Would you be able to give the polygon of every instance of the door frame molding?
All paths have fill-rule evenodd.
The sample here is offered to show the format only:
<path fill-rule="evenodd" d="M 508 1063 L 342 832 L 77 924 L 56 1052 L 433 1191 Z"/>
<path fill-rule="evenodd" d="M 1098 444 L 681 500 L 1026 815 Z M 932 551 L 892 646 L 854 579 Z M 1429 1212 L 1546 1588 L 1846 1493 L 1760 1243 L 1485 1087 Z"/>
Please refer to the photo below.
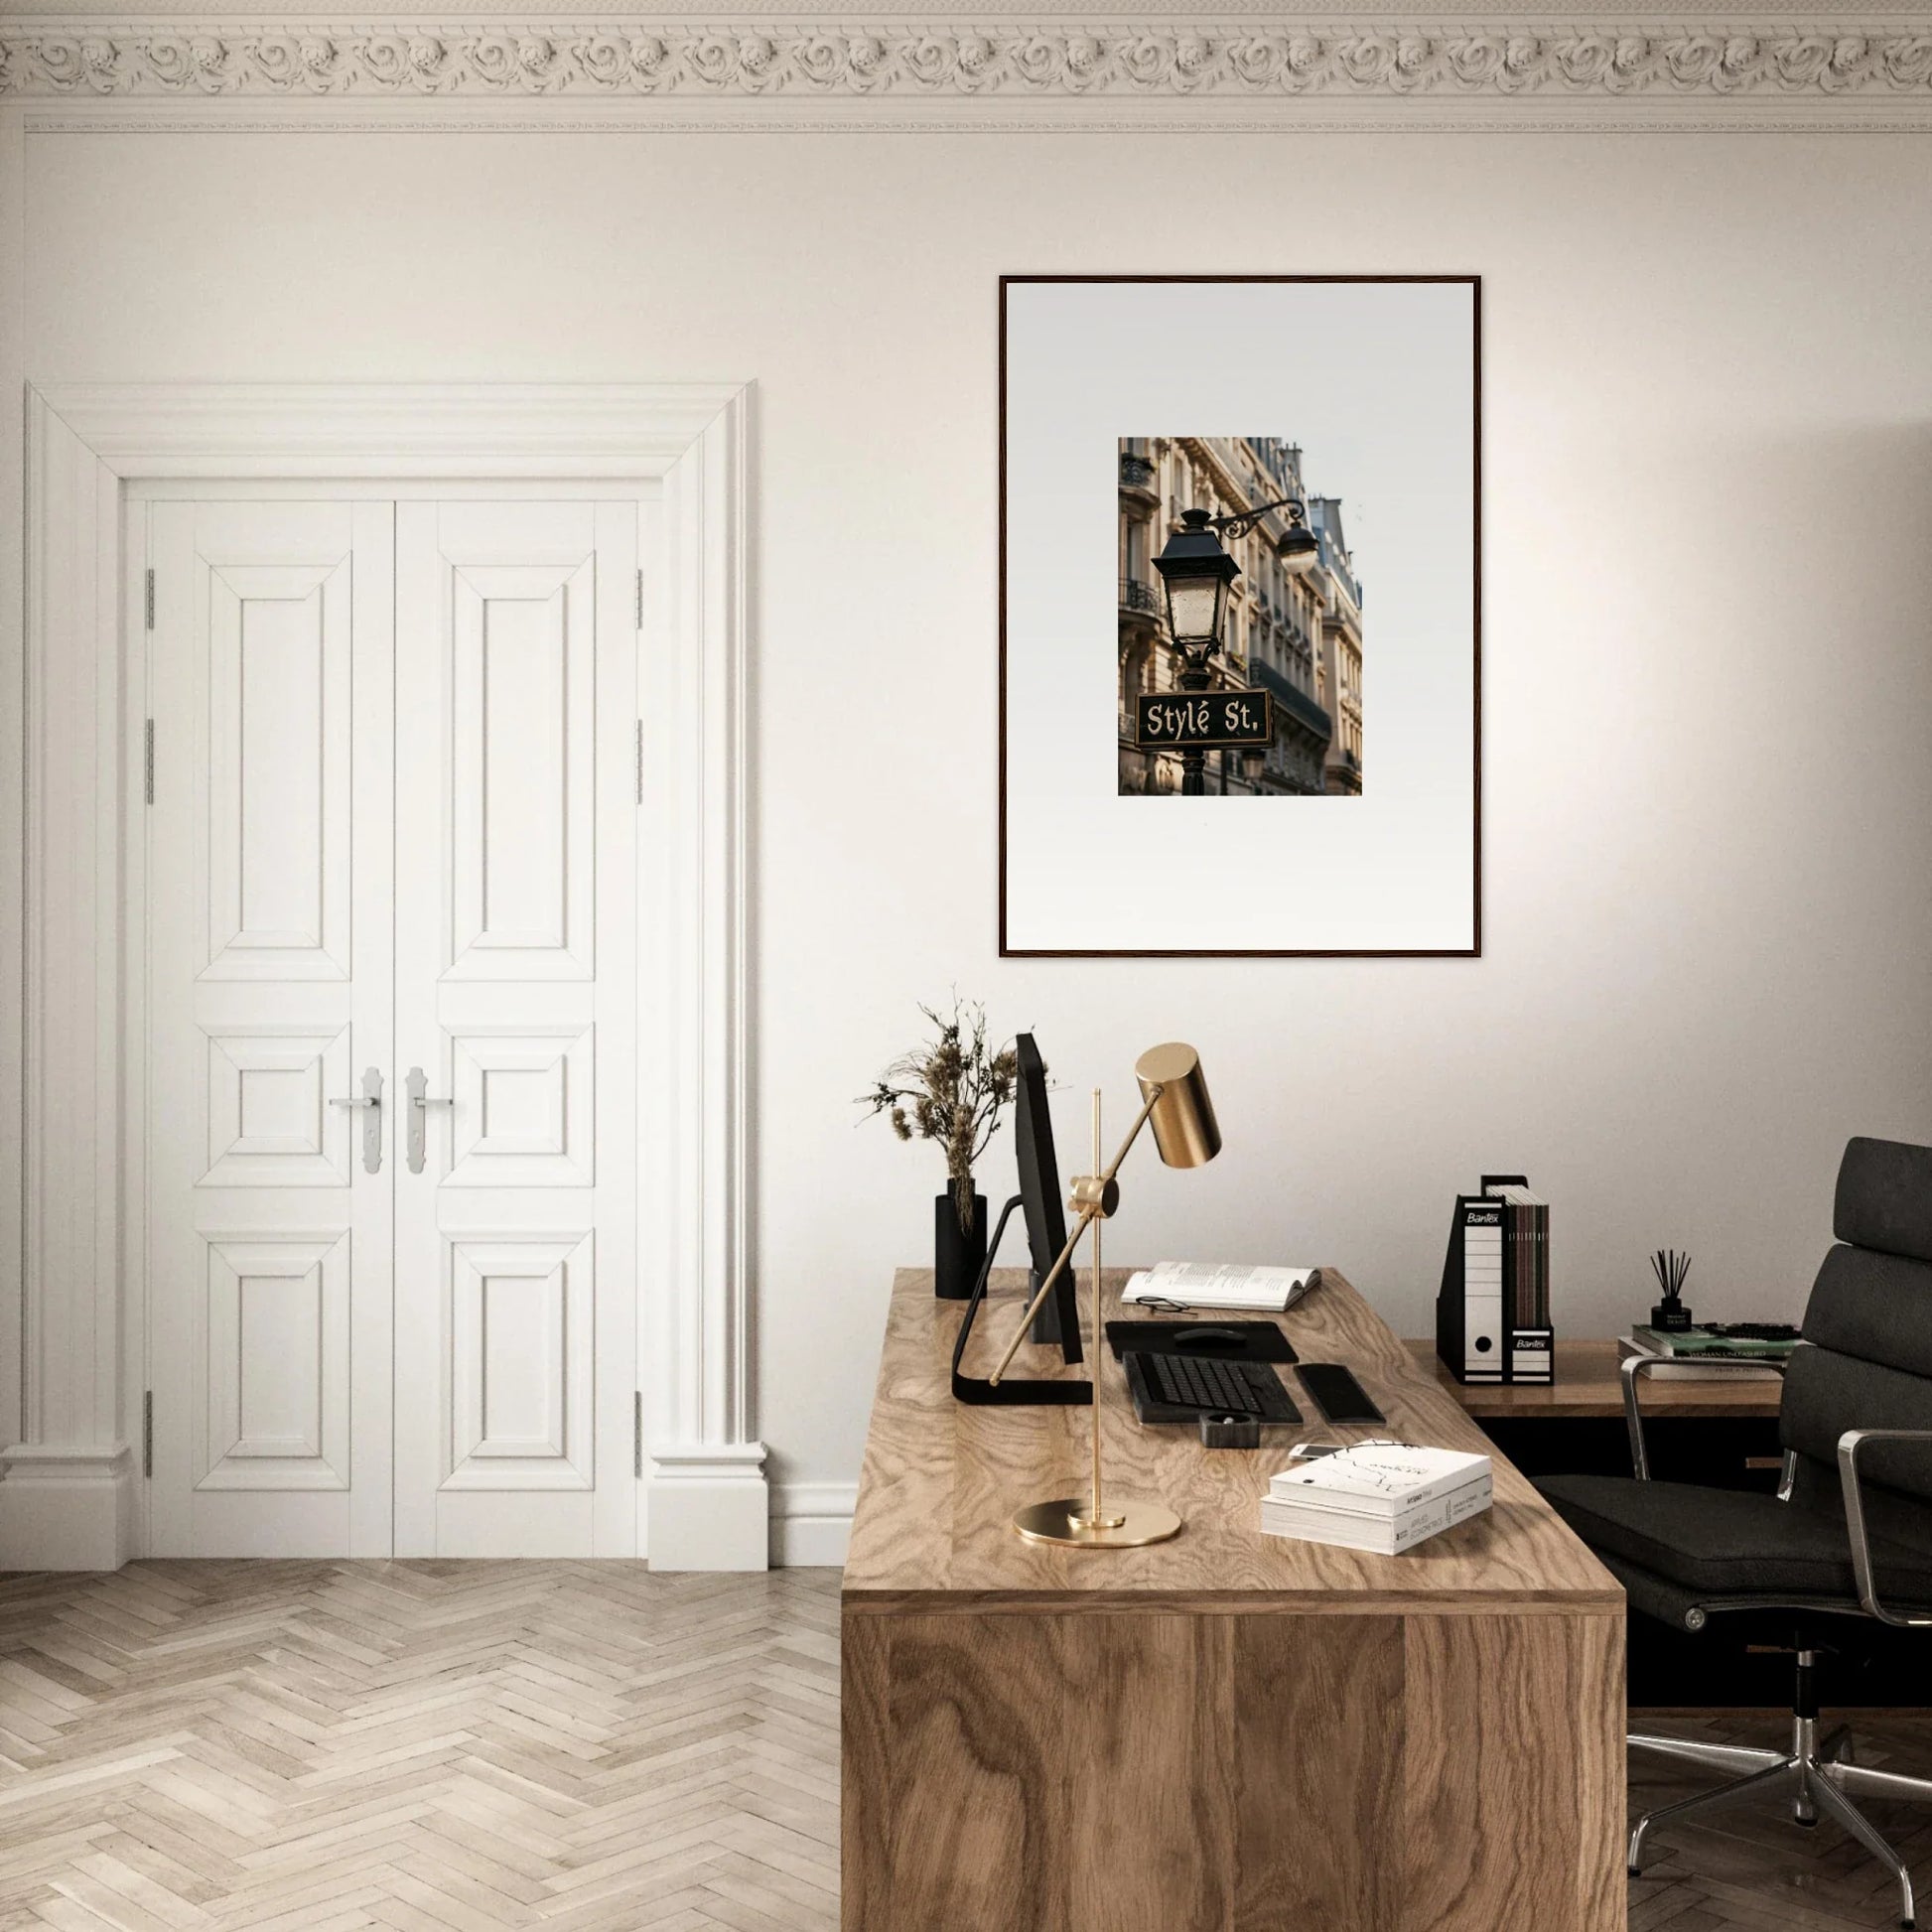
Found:
<path fill-rule="evenodd" d="M 763 1568 L 768 1556 L 764 1449 L 753 1433 L 747 931 L 750 382 L 698 384 L 436 385 L 91 384 L 27 387 L 23 735 L 25 1133 L 19 1385 L 0 1375 L 0 1564 L 10 1568 L 114 1568 L 141 1550 L 138 1449 L 148 1340 L 140 1208 L 145 1033 L 140 929 L 146 653 L 126 547 L 125 483 L 171 480 L 654 480 L 663 493 L 640 552 L 670 662 L 647 715 L 647 792 L 669 830 L 639 873 L 641 949 L 638 1379 L 648 1461 L 638 1488 L 638 1544 L 659 1568 Z"/>

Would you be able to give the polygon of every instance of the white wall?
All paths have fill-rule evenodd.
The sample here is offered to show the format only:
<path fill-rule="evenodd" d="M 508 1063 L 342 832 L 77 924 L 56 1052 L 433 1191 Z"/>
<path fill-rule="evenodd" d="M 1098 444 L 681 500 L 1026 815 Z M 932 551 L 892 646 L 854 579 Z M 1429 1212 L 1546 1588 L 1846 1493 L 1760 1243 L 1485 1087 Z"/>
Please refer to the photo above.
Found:
<path fill-rule="evenodd" d="M 1087 1085 L 1102 1080 L 1121 1119 L 1139 1049 L 1176 1035 L 1201 1046 L 1228 1141 L 1224 1159 L 1196 1175 L 1138 1169 L 1108 1252 L 1337 1263 L 1402 1331 L 1426 1332 L 1451 1195 L 1483 1167 L 1524 1168 L 1555 1202 L 1557 1317 L 1564 1333 L 1609 1333 L 1649 1300 L 1644 1252 L 1666 1241 L 1695 1251 L 1694 1303 L 1709 1313 L 1795 1313 L 1826 1240 L 1836 1153 L 1853 1131 L 1932 1140 L 1932 171 L 1914 134 L 262 134 L 28 133 L 26 368 L 34 380 L 759 380 L 756 668 L 759 1426 L 794 1503 L 832 1511 L 857 1470 L 891 1267 L 928 1254 L 937 1156 L 901 1147 L 849 1104 L 949 987 L 987 999 L 1000 1028 L 1034 1027 L 1063 1082 L 1062 1139 L 1075 1141 Z M 1001 962 L 995 957 L 995 277 L 1052 270 L 1479 271 L 1485 279 L 1484 943 L 1481 961 Z M 1373 760 L 1373 579 L 1365 670 Z M 1012 1173 L 1004 1135 L 988 1173 L 997 1194 Z"/>

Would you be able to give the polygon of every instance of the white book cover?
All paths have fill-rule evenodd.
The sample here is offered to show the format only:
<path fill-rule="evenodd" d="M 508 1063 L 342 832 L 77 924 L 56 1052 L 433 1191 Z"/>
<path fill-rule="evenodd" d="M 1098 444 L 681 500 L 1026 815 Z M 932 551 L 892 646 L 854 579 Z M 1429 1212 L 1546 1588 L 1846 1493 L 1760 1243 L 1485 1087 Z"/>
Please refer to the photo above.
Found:
<path fill-rule="evenodd" d="M 1371 1444 L 1352 1447 L 1332 1455 L 1297 1461 L 1271 1477 L 1271 1494 L 1287 1499 L 1330 1500 L 1350 1508 L 1392 1516 L 1404 1509 L 1446 1493 L 1478 1476 L 1491 1475 L 1490 1457 L 1482 1454 L 1390 1444 Z"/>
<path fill-rule="evenodd" d="M 1307 1291 L 1313 1269 L 1261 1265 L 1249 1266 L 1165 1262 L 1132 1275 L 1122 1295 L 1124 1304 L 1166 1302 L 1184 1307 L 1241 1310 L 1283 1313 Z"/>

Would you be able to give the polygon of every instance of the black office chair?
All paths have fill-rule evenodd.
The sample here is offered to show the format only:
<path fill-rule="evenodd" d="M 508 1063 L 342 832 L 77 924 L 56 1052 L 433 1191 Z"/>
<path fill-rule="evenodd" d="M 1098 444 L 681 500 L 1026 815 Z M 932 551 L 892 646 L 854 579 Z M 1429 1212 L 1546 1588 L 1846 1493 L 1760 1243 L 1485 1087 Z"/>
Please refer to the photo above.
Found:
<path fill-rule="evenodd" d="M 1856 1138 L 1849 1144 L 1838 1175 L 1832 1248 L 1816 1281 L 1783 1385 L 1779 1415 L 1784 1472 L 1777 1496 L 1649 1480 L 1637 1389 L 1651 1363 L 1625 1362 L 1624 1391 L 1636 1476 L 1555 1476 L 1539 1482 L 1554 1506 L 1623 1584 L 1632 1609 L 1695 1633 L 1718 1615 L 1760 1628 L 1798 1653 L 1791 1749 L 1783 1752 L 1632 1734 L 1630 1744 L 1740 1775 L 1725 1785 L 1644 1815 L 1630 1834 L 1628 1864 L 1633 1874 L 1652 1827 L 1752 1797 L 1789 1796 L 1798 1824 L 1829 1816 L 1893 1872 L 1900 1888 L 1902 1924 L 1913 1925 L 1913 1892 L 1906 1865 L 1852 1801 L 1855 1795 L 1932 1802 L 1932 1782 L 1858 1765 L 1844 1725 L 1819 1738 L 1815 1671 L 1819 1652 L 1845 1648 L 1868 1622 L 1932 1628 L 1932 1148 Z"/>

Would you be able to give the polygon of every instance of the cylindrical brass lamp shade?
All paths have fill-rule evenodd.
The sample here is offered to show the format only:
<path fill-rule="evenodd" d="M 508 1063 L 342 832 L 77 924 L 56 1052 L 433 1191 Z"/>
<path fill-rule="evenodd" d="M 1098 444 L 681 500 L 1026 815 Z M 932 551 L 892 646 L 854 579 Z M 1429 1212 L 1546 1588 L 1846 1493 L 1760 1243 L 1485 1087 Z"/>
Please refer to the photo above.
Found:
<path fill-rule="evenodd" d="M 1149 1118 L 1163 1163 L 1175 1168 L 1194 1168 L 1211 1161 L 1221 1150 L 1221 1136 L 1195 1048 L 1178 1041 L 1151 1047 L 1139 1057 L 1135 1071 L 1144 1099 L 1153 1101 Z"/>

